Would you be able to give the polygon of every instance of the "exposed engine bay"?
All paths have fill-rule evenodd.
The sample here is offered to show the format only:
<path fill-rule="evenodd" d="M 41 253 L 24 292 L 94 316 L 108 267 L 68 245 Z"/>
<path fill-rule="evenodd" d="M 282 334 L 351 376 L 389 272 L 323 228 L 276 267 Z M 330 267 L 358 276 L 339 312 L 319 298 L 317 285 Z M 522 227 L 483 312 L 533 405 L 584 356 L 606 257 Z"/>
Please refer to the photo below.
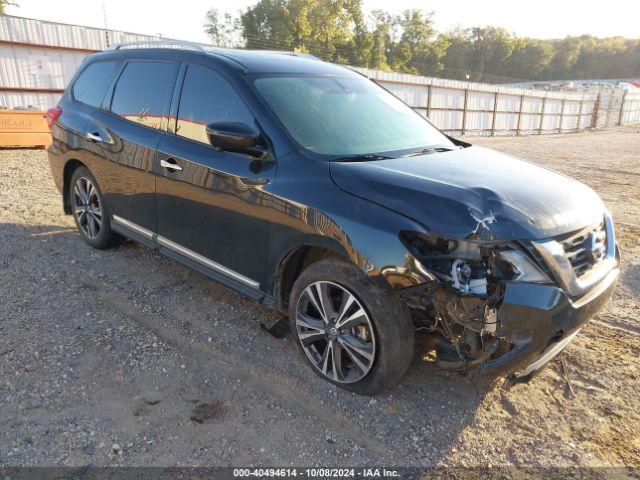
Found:
<path fill-rule="evenodd" d="M 429 350 L 435 350 L 438 364 L 448 368 L 477 366 L 490 359 L 497 359 L 511 351 L 514 346 L 513 332 L 502 329 L 499 323 L 498 313 L 502 305 L 507 282 L 516 281 L 547 284 L 551 283 L 547 275 L 520 245 L 509 243 L 498 243 L 461 241 L 414 236 L 404 242 L 409 244 L 422 265 L 434 278 L 427 291 L 414 288 L 405 292 L 405 300 L 411 309 L 416 330 L 425 339 Z"/>

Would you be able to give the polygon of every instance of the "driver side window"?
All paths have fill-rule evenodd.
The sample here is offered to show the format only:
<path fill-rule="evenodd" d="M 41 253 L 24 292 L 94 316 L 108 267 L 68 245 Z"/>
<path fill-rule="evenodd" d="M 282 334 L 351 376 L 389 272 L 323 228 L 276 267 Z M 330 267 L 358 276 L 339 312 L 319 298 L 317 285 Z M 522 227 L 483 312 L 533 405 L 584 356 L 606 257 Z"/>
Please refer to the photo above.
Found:
<path fill-rule="evenodd" d="M 213 71 L 207 68 L 196 65 L 190 65 L 187 70 L 184 81 L 178 111 L 176 130 L 177 135 L 196 141 L 209 144 L 206 132 L 206 126 L 211 123 L 224 122 L 238 122 L 254 126 L 254 118 L 236 92 L 226 81 Z"/>

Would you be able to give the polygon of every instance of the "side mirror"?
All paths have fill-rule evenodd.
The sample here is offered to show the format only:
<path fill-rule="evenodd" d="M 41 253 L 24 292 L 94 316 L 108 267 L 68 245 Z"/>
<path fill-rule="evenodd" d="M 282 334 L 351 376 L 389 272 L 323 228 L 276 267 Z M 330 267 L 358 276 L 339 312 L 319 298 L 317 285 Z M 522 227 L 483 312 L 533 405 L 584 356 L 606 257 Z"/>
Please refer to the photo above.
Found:
<path fill-rule="evenodd" d="M 218 150 L 246 154 L 255 157 L 261 160 L 268 160 L 270 157 L 265 148 L 261 143 L 261 139 L 254 129 L 243 123 L 231 122 L 220 122 L 208 124 L 206 128 L 207 135 L 212 146 Z"/>

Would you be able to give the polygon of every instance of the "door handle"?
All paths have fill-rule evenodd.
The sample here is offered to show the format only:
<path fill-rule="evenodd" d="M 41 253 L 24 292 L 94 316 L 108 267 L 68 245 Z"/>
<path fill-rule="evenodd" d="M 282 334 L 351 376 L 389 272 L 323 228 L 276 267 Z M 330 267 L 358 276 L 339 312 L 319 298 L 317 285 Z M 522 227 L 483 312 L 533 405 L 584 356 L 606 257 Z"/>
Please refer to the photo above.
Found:
<path fill-rule="evenodd" d="M 175 164 L 175 160 L 171 159 L 162 159 L 160 162 L 161 167 L 162 167 L 168 170 L 177 171 L 182 171 L 182 167 L 176 163 Z"/>
<path fill-rule="evenodd" d="M 86 138 L 92 141 L 93 142 L 100 143 L 104 142 L 104 141 L 100 135 L 96 133 L 92 133 L 90 132 L 86 134 Z"/>

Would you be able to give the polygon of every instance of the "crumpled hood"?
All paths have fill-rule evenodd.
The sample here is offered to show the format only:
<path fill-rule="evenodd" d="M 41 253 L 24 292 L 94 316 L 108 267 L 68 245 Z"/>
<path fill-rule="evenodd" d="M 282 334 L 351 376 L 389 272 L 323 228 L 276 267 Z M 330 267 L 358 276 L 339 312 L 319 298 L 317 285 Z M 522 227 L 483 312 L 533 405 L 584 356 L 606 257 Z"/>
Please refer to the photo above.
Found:
<path fill-rule="evenodd" d="M 574 231 L 602 220 L 604 205 L 596 193 L 584 184 L 553 171 L 493 150 L 474 146 L 458 150 L 411 157 L 363 162 L 332 162 L 330 168 L 333 181 L 345 191 L 386 207 L 415 220 L 437 235 L 456 239 L 529 240 L 543 239 Z"/>

